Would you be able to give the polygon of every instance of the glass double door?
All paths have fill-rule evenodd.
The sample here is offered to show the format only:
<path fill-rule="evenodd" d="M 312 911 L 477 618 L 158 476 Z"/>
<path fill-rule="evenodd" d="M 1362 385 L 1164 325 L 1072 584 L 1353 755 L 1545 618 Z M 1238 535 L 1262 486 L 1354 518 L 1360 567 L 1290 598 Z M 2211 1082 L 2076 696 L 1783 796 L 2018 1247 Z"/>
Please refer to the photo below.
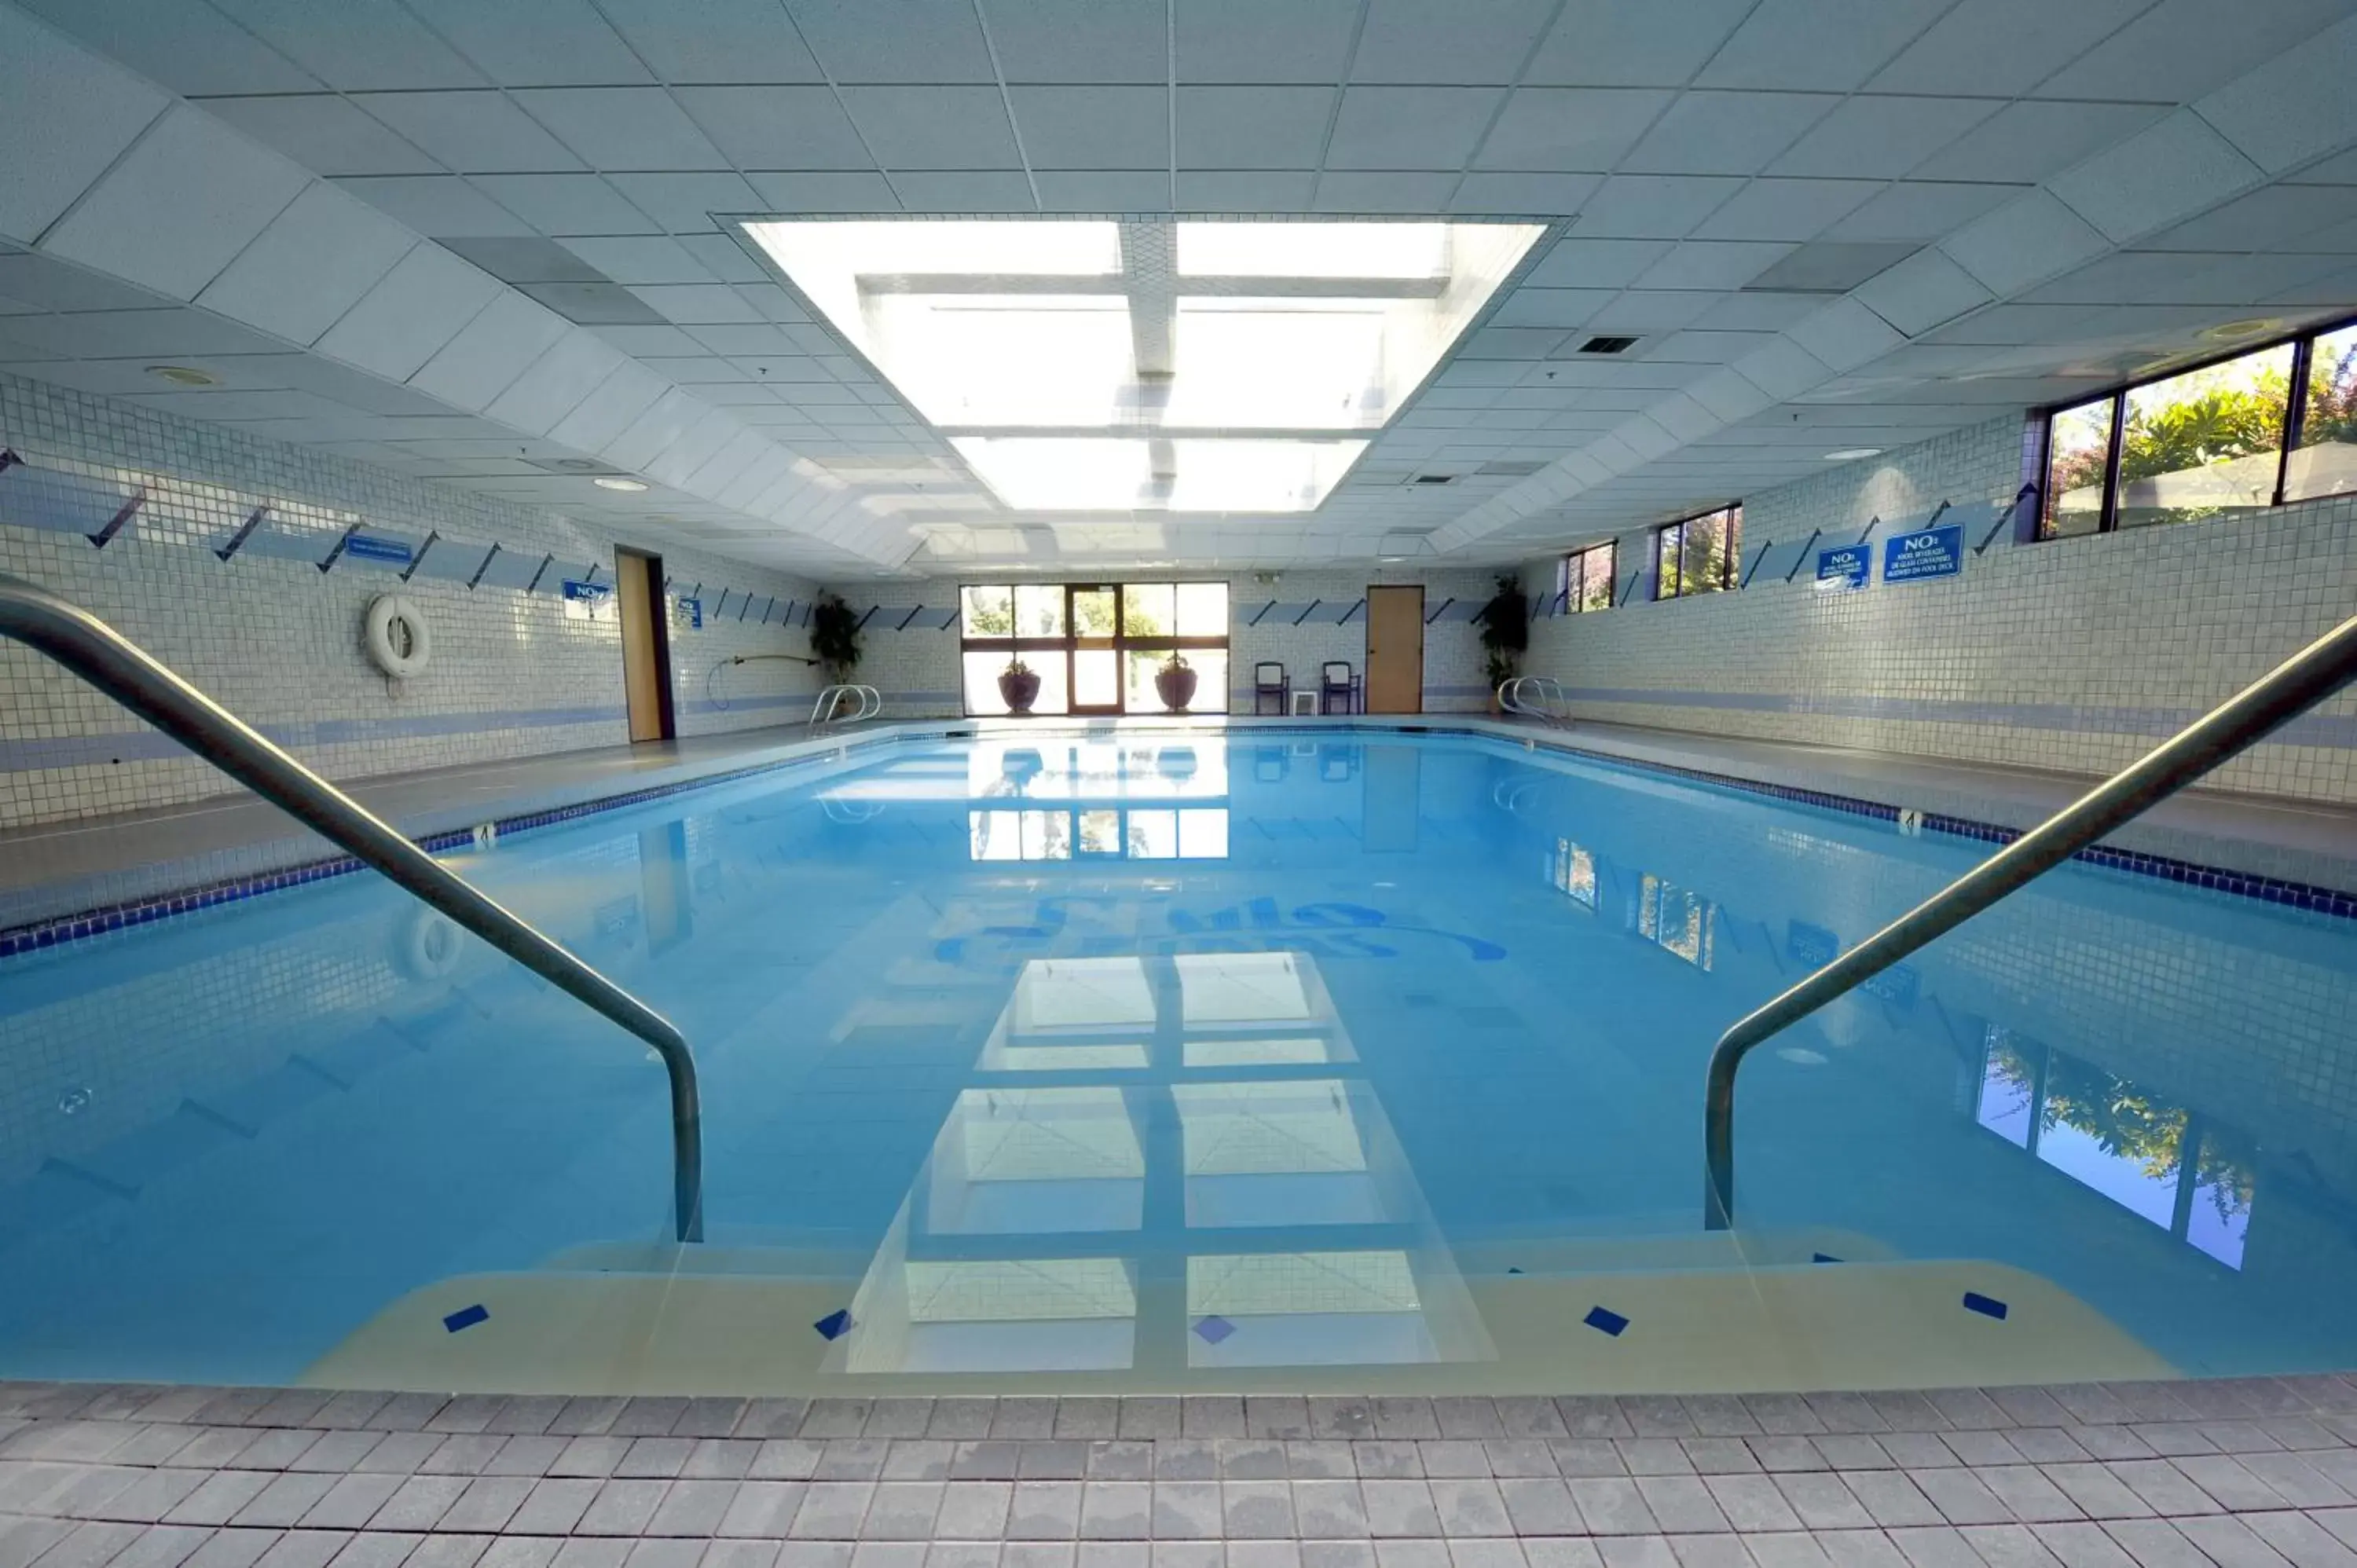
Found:
<path fill-rule="evenodd" d="M 1066 585 L 1066 624 L 1071 643 L 1068 651 L 1070 711 L 1077 714 L 1118 714 L 1124 711 L 1121 656 L 1117 639 L 1122 628 L 1122 588 L 1116 585 Z"/>

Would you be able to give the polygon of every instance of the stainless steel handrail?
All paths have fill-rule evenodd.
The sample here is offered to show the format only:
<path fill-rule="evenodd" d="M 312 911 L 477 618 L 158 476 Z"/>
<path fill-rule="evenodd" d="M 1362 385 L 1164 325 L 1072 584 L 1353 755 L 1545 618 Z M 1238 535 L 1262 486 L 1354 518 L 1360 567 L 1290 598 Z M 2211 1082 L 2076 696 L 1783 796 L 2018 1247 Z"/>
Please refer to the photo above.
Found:
<path fill-rule="evenodd" d="M 879 714 L 883 705 L 880 693 L 869 684 L 840 683 L 823 687 L 814 703 L 810 726 L 814 729 L 824 724 L 858 722 Z M 848 715 L 840 712 L 845 696 L 852 697 L 857 705 Z"/>
<path fill-rule="evenodd" d="M 2357 680 L 2357 618 L 2352 618 L 2298 652 L 2224 703 L 1926 901 L 1734 1025 L 1717 1041 L 1708 1065 L 1706 1094 L 1706 1229 L 1728 1229 L 1734 1213 L 1733 1137 L 1734 1087 L 1737 1069 L 1751 1048 L 1978 913 L 2257 742 L 2287 722 Z"/>
<path fill-rule="evenodd" d="M 684 1036 L 662 1016 L 439 864 L 399 832 L 292 757 L 98 618 L 32 583 L 0 574 L 0 633 L 41 651 L 465 929 L 652 1046 L 668 1073 L 672 1112 L 676 1235 L 684 1242 L 702 1240 L 700 1107 L 696 1069 Z"/>
<path fill-rule="evenodd" d="M 1536 718 L 1552 726 L 1569 727 L 1568 696 L 1559 681 L 1545 675 L 1523 674 L 1501 682 L 1497 693 L 1501 712 Z"/>

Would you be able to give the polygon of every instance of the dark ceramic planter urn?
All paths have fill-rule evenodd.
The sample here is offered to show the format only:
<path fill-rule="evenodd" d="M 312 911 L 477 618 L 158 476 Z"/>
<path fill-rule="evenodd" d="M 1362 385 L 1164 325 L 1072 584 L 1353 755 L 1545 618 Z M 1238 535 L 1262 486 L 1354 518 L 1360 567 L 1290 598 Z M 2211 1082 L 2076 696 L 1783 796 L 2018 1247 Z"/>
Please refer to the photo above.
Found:
<path fill-rule="evenodd" d="M 1013 714 L 1028 714 L 1040 691 L 1041 678 L 1036 671 L 1003 671 L 997 678 L 997 684 L 1003 699 Z"/>
<path fill-rule="evenodd" d="M 1197 691 L 1199 680 L 1198 672 L 1192 667 L 1181 665 L 1165 665 L 1156 674 L 1156 684 L 1157 692 L 1168 710 L 1174 713 L 1185 713 Z"/>

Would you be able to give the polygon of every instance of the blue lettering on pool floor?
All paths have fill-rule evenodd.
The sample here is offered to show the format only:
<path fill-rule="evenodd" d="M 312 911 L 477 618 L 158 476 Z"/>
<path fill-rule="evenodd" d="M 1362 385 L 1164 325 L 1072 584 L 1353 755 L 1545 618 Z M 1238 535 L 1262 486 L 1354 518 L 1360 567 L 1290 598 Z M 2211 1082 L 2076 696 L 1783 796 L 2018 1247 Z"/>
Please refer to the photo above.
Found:
<path fill-rule="evenodd" d="M 1629 1326 L 1631 1319 L 1600 1305 L 1593 1307 L 1582 1320 L 1584 1324 L 1610 1337 L 1618 1337 Z"/>
<path fill-rule="evenodd" d="M 457 1333 L 487 1320 L 490 1315 L 486 1306 L 477 1304 L 444 1316 L 443 1321 L 447 1332 Z"/>
<path fill-rule="evenodd" d="M 1963 1298 L 1963 1304 L 1968 1310 L 1998 1320 L 2004 1320 L 2008 1313 L 2007 1304 L 1991 1297 L 1972 1292 L 1966 1292 Z"/>

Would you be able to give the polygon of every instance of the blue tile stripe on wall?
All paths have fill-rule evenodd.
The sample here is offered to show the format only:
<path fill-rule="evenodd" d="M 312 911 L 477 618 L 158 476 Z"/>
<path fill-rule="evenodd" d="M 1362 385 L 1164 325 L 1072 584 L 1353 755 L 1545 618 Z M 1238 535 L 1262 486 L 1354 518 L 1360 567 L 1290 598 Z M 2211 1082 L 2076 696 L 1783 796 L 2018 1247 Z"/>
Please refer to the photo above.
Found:
<path fill-rule="evenodd" d="M 142 924 L 365 869 L 356 858 L 339 855 L 311 864 L 235 878 L 0 930 L 0 959 L 89 939 Z M 2357 893 L 2233 871 L 2158 855 L 2099 846 L 2072 857 L 2089 865 L 2146 876 L 2357 921 Z M 768 773 L 811 765 L 845 752 L 958 737 L 969 731 L 931 729 L 877 736 L 832 748 L 828 753 L 785 759 L 497 821 L 495 827 L 504 836 Z M 1809 806 L 1895 823 L 1900 808 L 1883 802 L 1663 763 L 1628 758 L 1534 734 L 1523 738 L 1536 748 L 1611 767 L 1676 778 Z M 1445 724 L 1405 723 L 1393 725 L 1323 723 L 1314 725 L 1258 725 L 1229 732 L 1238 736 L 1438 734 L 1500 739 L 1496 735 Z M 1936 813 L 1923 814 L 1922 830 L 1999 844 L 2011 843 L 2023 830 Z M 416 841 L 429 853 L 443 853 L 472 843 L 471 829 L 437 833 Z"/>

